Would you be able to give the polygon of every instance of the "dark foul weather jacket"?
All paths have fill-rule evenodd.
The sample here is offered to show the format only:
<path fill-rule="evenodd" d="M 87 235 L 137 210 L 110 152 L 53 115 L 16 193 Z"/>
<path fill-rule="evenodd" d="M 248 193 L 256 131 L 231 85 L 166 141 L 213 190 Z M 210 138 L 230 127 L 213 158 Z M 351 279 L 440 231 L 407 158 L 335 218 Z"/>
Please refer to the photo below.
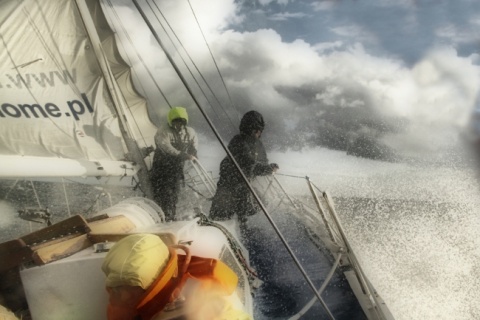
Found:
<path fill-rule="evenodd" d="M 217 184 L 217 190 L 212 202 L 209 218 L 213 220 L 225 220 L 230 219 L 236 214 L 240 221 L 245 221 L 247 216 L 255 214 L 258 210 L 258 205 L 248 188 L 247 185 L 231 159 L 227 156 L 222 161 L 220 165 L 220 178 Z M 272 174 L 273 170 L 268 161 L 265 149 L 262 142 L 258 139 L 245 133 L 240 133 L 231 140 L 228 146 L 229 150 L 241 168 L 246 177 L 250 180 L 258 176 Z"/>

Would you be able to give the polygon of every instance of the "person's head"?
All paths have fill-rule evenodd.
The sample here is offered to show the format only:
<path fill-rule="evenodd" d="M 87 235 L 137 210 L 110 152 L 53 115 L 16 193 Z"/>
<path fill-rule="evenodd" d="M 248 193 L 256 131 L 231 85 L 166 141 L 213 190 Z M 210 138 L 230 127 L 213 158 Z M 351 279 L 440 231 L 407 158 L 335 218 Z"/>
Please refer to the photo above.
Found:
<path fill-rule="evenodd" d="M 180 130 L 184 125 L 185 127 L 188 123 L 188 114 L 185 108 L 181 107 L 175 107 L 171 108 L 168 114 L 168 122 L 169 126 L 177 130 Z"/>
<path fill-rule="evenodd" d="M 248 135 L 254 135 L 258 138 L 259 138 L 265 127 L 265 123 L 263 117 L 259 112 L 253 110 L 244 114 L 244 115 L 241 120 L 239 129 L 241 133 Z"/>

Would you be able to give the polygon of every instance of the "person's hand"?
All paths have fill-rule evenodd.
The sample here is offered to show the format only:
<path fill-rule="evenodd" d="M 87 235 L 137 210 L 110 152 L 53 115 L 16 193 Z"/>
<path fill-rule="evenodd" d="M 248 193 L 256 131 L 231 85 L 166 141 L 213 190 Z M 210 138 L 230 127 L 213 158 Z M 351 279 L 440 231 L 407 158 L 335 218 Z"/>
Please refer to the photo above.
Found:
<path fill-rule="evenodd" d="M 198 159 L 193 155 L 186 153 L 182 152 L 180 155 L 181 159 L 185 160 L 189 160 L 193 161 Z"/>
<path fill-rule="evenodd" d="M 148 146 L 150 147 L 145 147 L 141 149 L 141 151 L 143 155 L 144 158 L 148 156 L 150 153 L 154 151 L 154 147 L 152 146 Z"/>
<path fill-rule="evenodd" d="M 279 168 L 278 164 L 274 163 L 271 163 L 270 166 L 271 167 L 273 172 L 276 172 Z"/>

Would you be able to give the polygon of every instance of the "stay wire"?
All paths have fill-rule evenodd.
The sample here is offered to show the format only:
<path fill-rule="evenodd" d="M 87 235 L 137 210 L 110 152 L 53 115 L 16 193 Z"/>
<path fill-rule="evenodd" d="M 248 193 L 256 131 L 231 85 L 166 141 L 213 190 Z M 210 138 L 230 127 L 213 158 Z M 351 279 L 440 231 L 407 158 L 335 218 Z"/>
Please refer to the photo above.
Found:
<path fill-rule="evenodd" d="M 174 46 L 175 50 L 176 51 L 180 53 L 174 42 L 172 38 L 167 31 L 167 30 L 162 22 L 161 22 L 150 3 L 146 0 L 147 4 L 149 7 L 151 12 L 152 12 L 160 26 L 163 30 L 165 34 L 168 38 L 173 46 Z M 199 84 L 198 80 L 195 77 L 192 71 L 188 66 L 184 58 L 181 54 L 179 54 L 180 58 L 195 82 L 205 98 L 210 105 L 211 103 L 206 94 L 203 90 Z M 154 1 L 154 4 L 156 8 L 159 12 L 162 17 L 172 33 L 176 36 L 176 34 L 173 30 L 161 11 L 157 4 Z M 163 47 L 164 51 L 167 49 Z M 177 37 L 177 41 L 179 41 Z"/>
<path fill-rule="evenodd" d="M 302 179 L 306 179 L 309 177 L 304 176 L 300 176 L 285 174 L 276 173 L 276 175 L 284 176 L 289 177 Z"/>
<path fill-rule="evenodd" d="M 314 284 L 308 275 L 281 232 L 257 194 L 248 179 L 245 175 L 240 166 L 220 136 L 217 130 L 209 117 L 202 108 L 193 94 L 193 92 L 176 64 L 169 53 L 164 51 L 173 67 L 177 72 L 184 85 L 215 135 L 225 151 L 235 166 L 257 202 L 261 208 L 272 227 L 292 258 L 297 267 L 316 296 L 330 319 L 334 319 L 334 318 L 323 299 L 317 290 Z M 155 38 L 161 47 L 165 50 L 164 45 L 150 22 L 147 18 L 143 10 L 138 4 L 137 0 L 132 1 L 146 22 Z"/>
<path fill-rule="evenodd" d="M 33 180 L 29 180 L 31 185 L 32 189 L 33 192 L 38 205 L 41 208 L 42 207 L 38 194 L 34 185 Z"/>
<path fill-rule="evenodd" d="M 218 65 L 211 49 L 206 38 L 192 6 L 190 2 L 190 0 L 187 0 L 198 27 L 202 35 L 204 42 L 208 49 L 213 62 L 221 80 L 224 87 L 229 100 L 233 108 L 237 113 L 238 116 L 240 114 L 235 104 L 232 99 L 229 91 L 223 76 Z"/>
<path fill-rule="evenodd" d="M 229 121 L 232 126 L 234 125 L 228 114 L 217 96 L 201 72 L 196 64 L 171 26 L 167 19 L 164 15 L 156 2 L 152 2 L 156 5 L 155 6 L 159 13 L 162 17 L 169 29 L 182 49 L 183 54 L 187 56 L 190 62 L 193 66 L 215 100 L 217 104 L 223 112 Z M 174 46 L 185 66 L 205 98 L 218 118 L 221 119 L 217 112 L 213 106 L 214 105 L 210 100 L 192 71 L 189 67 L 181 53 L 176 46 L 172 38 L 168 33 L 165 27 L 160 20 L 148 2 L 148 0 L 146 0 L 152 12 L 172 44 Z"/>
<path fill-rule="evenodd" d="M 120 21 L 120 18 L 115 7 L 110 0 L 103 0 L 108 3 L 108 7 L 109 6 L 122 30 L 123 34 L 129 43 L 136 55 L 139 61 L 140 61 L 155 85 L 156 88 L 160 93 L 165 102 L 171 107 L 171 105 L 166 96 L 153 75 L 142 57 L 136 48 L 130 35 Z M 148 94 L 147 90 L 144 87 L 142 81 L 139 81 L 139 84 L 142 88 L 142 90 L 147 97 Z M 127 53 L 126 57 L 129 61 L 131 67 L 133 65 L 128 54 Z M 123 48 L 126 53 L 127 51 L 123 45 L 123 41 L 118 41 Z M 134 68 L 132 69 L 136 76 L 140 79 L 140 77 Z"/>
<path fill-rule="evenodd" d="M 110 8 L 119 24 L 126 39 L 127 39 L 137 56 L 137 57 L 147 72 L 149 76 L 153 82 L 157 90 L 158 90 L 162 97 L 171 109 L 172 105 L 161 88 L 153 75 L 147 65 L 145 61 L 139 53 L 134 44 L 129 34 L 122 23 L 120 23 L 120 18 L 111 0 L 105 0 Z M 141 81 L 138 81 L 142 87 L 143 92 L 147 95 L 146 88 L 145 90 Z M 127 54 L 127 58 L 129 61 L 131 66 L 133 65 Z M 139 79 L 140 77 L 136 74 L 134 67 L 132 68 Z M 120 40 L 120 44 L 123 48 L 123 44 Z M 127 51 L 124 49 L 125 53 Z"/>
<path fill-rule="evenodd" d="M 160 94 L 171 109 L 171 105 L 164 93 L 153 76 L 153 75 L 140 54 L 133 44 L 133 42 L 125 28 L 121 22 L 120 24 L 120 18 L 115 8 L 110 0 L 105 0 L 107 3 L 116 20 L 120 26 L 123 34 L 129 43 L 131 47 L 135 53 L 155 85 Z M 130 118 L 133 122 L 139 133 L 144 145 L 148 147 L 147 139 L 146 139 L 138 122 L 131 109 L 130 105 L 127 104 L 126 112 L 130 113 Z M 117 41 L 123 49 L 125 53 L 125 58 L 128 60 L 129 68 L 138 79 L 140 79 L 140 77 L 137 73 L 135 68 L 133 68 L 133 64 L 122 41 Z M 148 96 L 147 92 L 143 86 L 142 81 L 138 81 L 146 97 Z M 111 21 L 113 21 L 112 15 L 109 15 Z M 127 100 L 124 95 L 124 100 L 127 101 Z M 108 10 L 104 10 L 108 12 Z M 147 112 L 148 115 L 148 109 Z"/>

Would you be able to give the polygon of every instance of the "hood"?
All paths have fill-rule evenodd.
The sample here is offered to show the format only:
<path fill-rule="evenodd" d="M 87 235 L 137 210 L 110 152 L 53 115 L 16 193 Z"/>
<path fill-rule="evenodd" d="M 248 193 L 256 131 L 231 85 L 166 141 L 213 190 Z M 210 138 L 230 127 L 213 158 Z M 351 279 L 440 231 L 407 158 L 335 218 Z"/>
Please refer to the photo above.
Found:
<path fill-rule="evenodd" d="M 263 131 L 265 126 L 265 123 L 263 117 L 259 112 L 253 110 L 248 112 L 242 117 L 239 128 L 241 133 L 243 133 L 249 135 L 251 134 L 252 130 L 259 130 Z"/>
<path fill-rule="evenodd" d="M 183 107 L 174 107 L 169 111 L 168 116 L 168 122 L 169 126 L 171 126 L 174 119 L 179 119 L 177 118 L 185 119 L 187 124 L 188 124 L 188 114 L 185 108 Z"/>
<path fill-rule="evenodd" d="M 168 248 L 158 236 L 150 234 L 134 234 L 125 237 L 116 243 L 110 250 L 106 256 L 102 265 L 102 270 L 106 276 L 106 287 L 129 286 L 138 286 L 146 290 L 155 280 L 167 264 L 170 256 Z"/>

